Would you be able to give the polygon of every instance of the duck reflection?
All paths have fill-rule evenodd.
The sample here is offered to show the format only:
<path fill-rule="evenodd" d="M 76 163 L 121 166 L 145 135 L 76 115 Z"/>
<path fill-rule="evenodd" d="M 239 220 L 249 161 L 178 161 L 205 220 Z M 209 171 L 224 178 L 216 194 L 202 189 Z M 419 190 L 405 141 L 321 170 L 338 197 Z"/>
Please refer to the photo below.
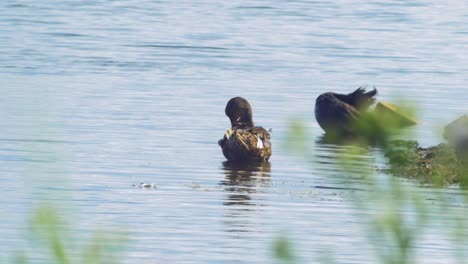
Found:
<path fill-rule="evenodd" d="M 271 165 L 269 162 L 237 164 L 239 163 L 223 162 L 222 168 L 225 175 L 224 179 L 219 183 L 224 187 L 225 197 L 223 203 L 226 207 L 225 208 L 224 222 L 226 226 L 225 231 L 230 234 L 236 239 L 245 239 L 244 235 L 239 235 L 239 233 L 245 234 L 246 233 L 258 232 L 259 228 L 259 224 L 263 221 L 262 213 L 263 205 L 261 201 L 261 196 L 257 195 L 251 196 L 266 187 L 270 186 L 270 179 Z"/>
<path fill-rule="evenodd" d="M 370 142 L 365 138 L 357 136 L 352 136 L 352 135 L 337 137 L 333 135 L 330 135 L 325 133 L 317 138 L 316 143 L 322 145 L 333 145 L 337 147 L 340 146 L 359 146 L 361 147 L 374 146 L 378 145 L 376 143 Z"/>
<path fill-rule="evenodd" d="M 344 149 L 345 143 L 341 141 L 337 141 L 335 138 L 331 138 L 326 135 L 328 134 L 324 134 L 319 136 L 315 142 L 315 147 L 314 151 L 315 161 L 320 164 L 325 165 L 330 165 L 337 166 L 338 153 Z"/>
<path fill-rule="evenodd" d="M 223 162 L 223 167 L 225 178 L 220 184 L 225 186 L 224 190 L 228 195 L 223 205 L 252 205 L 256 203 L 250 203 L 251 199 L 250 194 L 256 192 L 258 187 L 268 185 L 270 179 L 271 165 L 269 162 L 247 163 L 232 163 L 228 161 Z"/>
<path fill-rule="evenodd" d="M 371 153 L 377 150 L 375 145 L 368 144 L 365 142 L 361 142 L 353 138 L 340 138 L 342 139 L 330 138 L 325 134 L 317 138 L 314 151 L 315 162 L 320 165 L 316 168 L 322 173 L 328 175 L 332 174 L 353 176 L 364 175 L 369 172 L 366 170 L 371 166 L 373 159 Z"/>

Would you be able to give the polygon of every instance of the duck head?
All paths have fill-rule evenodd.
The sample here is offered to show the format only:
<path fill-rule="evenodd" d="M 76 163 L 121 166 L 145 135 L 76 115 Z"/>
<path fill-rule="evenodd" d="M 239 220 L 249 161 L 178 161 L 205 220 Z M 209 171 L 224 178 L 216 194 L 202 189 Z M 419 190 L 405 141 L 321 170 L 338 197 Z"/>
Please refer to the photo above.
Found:
<path fill-rule="evenodd" d="M 235 97 L 230 99 L 227 104 L 225 109 L 225 113 L 229 118 L 231 122 L 231 127 L 253 127 L 252 109 L 250 105 L 247 100 L 241 97 Z"/>

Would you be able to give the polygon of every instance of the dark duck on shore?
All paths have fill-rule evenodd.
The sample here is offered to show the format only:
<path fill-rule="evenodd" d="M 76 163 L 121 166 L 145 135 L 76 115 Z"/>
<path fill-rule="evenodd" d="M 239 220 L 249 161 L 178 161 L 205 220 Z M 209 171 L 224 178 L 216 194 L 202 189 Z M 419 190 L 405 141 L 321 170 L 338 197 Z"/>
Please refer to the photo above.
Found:
<path fill-rule="evenodd" d="M 229 117 L 231 124 L 231 128 L 227 130 L 223 138 L 218 141 L 218 142 L 226 159 L 232 162 L 267 162 L 272 153 L 270 138 L 269 132 L 262 127 L 254 126 L 252 115 L 252 109 L 247 100 L 241 97 L 236 97 L 229 100 L 225 109 L 225 114 Z"/>
<path fill-rule="evenodd" d="M 363 112 L 367 111 L 369 107 L 375 102 L 374 96 L 378 93 L 375 87 L 372 91 L 366 92 L 365 88 L 360 87 L 352 93 L 346 94 L 340 94 L 331 92 L 323 93 L 316 99 L 315 110 L 315 116 L 318 123 L 325 132 L 334 136 L 342 136 L 355 135 L 354 123 L 359 120 Z"/>

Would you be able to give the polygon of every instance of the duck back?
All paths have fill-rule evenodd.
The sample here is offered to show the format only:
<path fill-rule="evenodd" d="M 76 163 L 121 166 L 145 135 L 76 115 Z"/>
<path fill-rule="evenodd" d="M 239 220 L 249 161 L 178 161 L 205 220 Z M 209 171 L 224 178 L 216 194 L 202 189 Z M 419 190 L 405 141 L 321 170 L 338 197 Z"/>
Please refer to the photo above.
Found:
<path fill-rule="evenodd" d="M 350 94 L 341 94 L 329 92 L 321 94 L 316 100 L 315 109 L 315 116 L 318 123 L 323 130 L 327 133 L 331 133 L 339 135 L 348 135 L 354 133 L 353 124 L 355 122 L 360 118 L 361 112 L 366 111 L 373 102 L 374 104 L 374 97 L 377 93 L 377 89 L 367 92 L 363 88 L 359 88 Z"/>
<path fill-rule="evenodd" d="M 344 102 L 337 97 L 332 93 L 326 93 L 319 96 L 316 101 L 315 110 L 315 117 L 318 123 L 323 130 L 327 133 L 331 133 L 348 134 L 352 133 L 352 122 L 356 121 L 359 116 L 359 112 L 356 108 L 351 105 Z"/>
<path fill-rule="evenodd" d="M 230 161 L 238 162 L 243 161 L 265 162 L 268 161 L 272 153 L 270 138 L 270 133 L 261 127 L 239 128 L 235 127 L 226 131 L 224 137 L 218 142 L 222 149 L 223 155 Z"/>

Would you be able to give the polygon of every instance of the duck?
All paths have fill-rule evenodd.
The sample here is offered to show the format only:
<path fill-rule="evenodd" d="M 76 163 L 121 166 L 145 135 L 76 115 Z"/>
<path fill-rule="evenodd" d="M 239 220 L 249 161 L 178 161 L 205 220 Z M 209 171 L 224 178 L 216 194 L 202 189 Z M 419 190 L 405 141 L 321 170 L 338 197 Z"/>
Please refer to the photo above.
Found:
<path fill-rule="evenodd" d="M 377 88 L 367 92 L 364 87 L 360 87 L 348 94 L 342 94 L 330 92 L 323 93 L 317 97 L 315 107 L 315 117 L 320 127 L 328 134 L 335 136 L 352 136 L 357 134 L 354 127 L 354 123 L 359 120 L 363 112 L 366 112 L 371 105 L 375 103 L 374 97 L 377 95 Z"/>
<path fill-rule="evenodd" d="M 458 159 L 461 161 L 468 162 L 468 115 L 463 115 L 454 121 L 445 126 L 443 136 L 449 143 L 455 147 L 455 151 Z"/>
<path fill-rule="evenodd" d="M 270 141 L 270 133 L 262 127 L 254 125 L 253 119 L 252 108 L 248 101 L 241 97 L 234 97 L 229 100 L 226 106 L 225 111 L 226 116 L 230 119 L 231 128 L 226 131 L 222 139 L 219 140 L 218 143 L 222 150 L 224 157 L 231 162 L 268 162 L 268 161 L 272 154 L 272 145 Z"/>

